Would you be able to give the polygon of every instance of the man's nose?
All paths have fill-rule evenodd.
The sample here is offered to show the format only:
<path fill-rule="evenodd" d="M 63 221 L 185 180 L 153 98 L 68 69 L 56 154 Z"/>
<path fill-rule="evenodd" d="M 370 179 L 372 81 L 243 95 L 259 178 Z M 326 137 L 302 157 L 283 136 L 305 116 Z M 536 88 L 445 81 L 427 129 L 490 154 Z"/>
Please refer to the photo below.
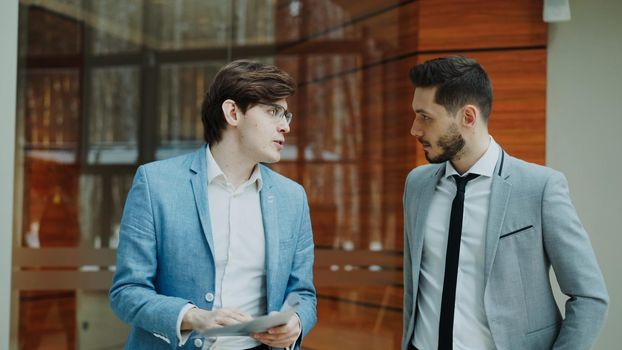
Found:
<path fill-rule="evenodd" d="M 423 136 L 423 134 L 422 130 L 418 125 L 418 123 L 416 119 L 413 122 L 410 132 L 412 136 L 418 137 Z"/>
<path fill-rule="evenodd" d="M 290 131 L 290 127 L 285 118 L 282 118 L 279 124 L 279 132 L 284 133 L 289 133 Z"/>

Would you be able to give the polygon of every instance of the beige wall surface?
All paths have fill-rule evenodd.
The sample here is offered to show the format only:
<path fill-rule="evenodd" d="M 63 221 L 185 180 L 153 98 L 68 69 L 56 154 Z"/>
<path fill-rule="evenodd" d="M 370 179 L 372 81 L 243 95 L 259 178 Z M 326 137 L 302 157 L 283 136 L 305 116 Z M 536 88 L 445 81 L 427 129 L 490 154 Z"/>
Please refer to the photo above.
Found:
<path fill-rule="evenodd" d="M 622 53 L 622 0 L 571 0 L 570 4 L 572 17 L 571 21 L 549 25 L 547 89 L 547 165 L 563 172 L 568 178 L 572 198 L 581 219 L 591 238 L 600 265 L 605 277 L 611 299 L 608 319 L 594 349 L 611 349 L 620 348 L 622 334 L 619 330 L 622 323 L 622 280 L 620 254 L 622 247 L 622 231 L 619 224 L 622 213 L 622 164 L 620 157 L 622 153 Z"/>
<path fill-rule="evenodd" d="M 0 53 L 0 186 L 0 349 L 9 349 L 11 272 L 12 238 L 13 175 L 14 167 L 15 115 L 16 87 L 18 12 L 18 0 L 0 1 L 0 43 L 2 43 Z"/>

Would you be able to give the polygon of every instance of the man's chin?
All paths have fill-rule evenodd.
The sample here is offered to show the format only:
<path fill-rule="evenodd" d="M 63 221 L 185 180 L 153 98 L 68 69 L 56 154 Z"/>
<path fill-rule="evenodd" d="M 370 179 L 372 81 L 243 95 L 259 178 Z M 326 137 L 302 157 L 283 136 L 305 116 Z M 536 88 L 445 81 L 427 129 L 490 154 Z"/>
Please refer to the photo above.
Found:
<path fill-rule="evenodd" d="M 435 157 L 430 156 L 428 152 L 425 152 L 425 157 L 428 162 L 432 164 L 436 164 L 443 163 L 447 160 L 442 155 Z"/>
<path fill-rule="evenodd" d="M 269 164 L 276 163 L 280 161 L 281 157 L 280 153 L 276 153 L 278 154 L 268 156 L 264 158 L 261 162 L 262 163 Z"/>

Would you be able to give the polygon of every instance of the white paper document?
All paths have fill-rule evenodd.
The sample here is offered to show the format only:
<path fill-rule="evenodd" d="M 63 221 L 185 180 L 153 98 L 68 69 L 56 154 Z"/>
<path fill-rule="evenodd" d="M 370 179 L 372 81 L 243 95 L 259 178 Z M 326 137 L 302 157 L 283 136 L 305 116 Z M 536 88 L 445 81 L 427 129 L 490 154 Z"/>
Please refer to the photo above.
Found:
<path fill-rule="evenodd" d="M 281 312 L 273 313 L 272 314 L 258 317 L 250 321 L 233 325 L 210 329 L 199 334 L 205 337 L 234 336 L 246 336 L 252 333 L 261 333 L 266 331 L 271 328 L 282 325 L 287 323 L 292 316 L 296 313 L 297 308 L 293 307 Z"/>
<path fill-rule="evenodd" d="M 200 333 L 204 337 L 235 336 L 246 336 L 252 333 L 262 333 L 274 327 L 286 324 L 292 316 L 296 314 L 301 301 L 300 297 L 296 294 L 292 292 L 286 299 L 280 311 L 263 316 L 258 317 L 250 321 L 233 325 L 210 329 Z"/>

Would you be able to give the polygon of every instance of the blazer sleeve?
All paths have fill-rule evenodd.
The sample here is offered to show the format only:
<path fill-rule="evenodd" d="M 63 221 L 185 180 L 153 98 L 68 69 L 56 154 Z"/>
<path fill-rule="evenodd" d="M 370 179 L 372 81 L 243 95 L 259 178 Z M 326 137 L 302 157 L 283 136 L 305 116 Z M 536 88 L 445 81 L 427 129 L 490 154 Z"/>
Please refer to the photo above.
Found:
<path fill-rule="evenodd" d="M 293 349 L 300 349 L 301 344 L 303 339 L 317 322 L 317 318 L 316 303 L 317 305 L 316 292 L 313 282 L 314 246 L 310 216 L 306 193 L 305 193 L 301 186 L 302 196 L 302 211 L 299 226 L 299 232 L 296 244 L 296 251 L 293 260 L 291 272 L 288 281 L 286 291 L 286 297 L 293 293 L 300 298 L 300 305 L 298 311 L 302 332 Z"/>
<path fill-rule="evenodd" d="M 109 299 L 112 310 L 121 320 L 133 326 L 141 328 L 151 333 L 156 337 L 176 347 L 177 334 L 176 330 L 177 320 L 180 310 L 191 301 L 183 299 L 161 295 L 157 293 L 155 285 L 158 263 L 156 239 L 156 227 L 152 201 L 146 169 L 142 166 L 138 168 L 126 202 L 120 228 L 120 239 L 117 252 L 116 269 L 112 286 L 109 292 Z"/>
<path fill-rule="evenodd" d="M 408 334 L 409 323 L 412 316 L 413 305 L 412 266 L 410 236 L 411 238 L 411 228 L 409 224 L 410 213 L 409 210 L 409 190 L 411 179 L 410 175 L 406 180 L 403 200 L 404 216 L 404 229 L 403 252 L 403 289 L 404 293 L 403 300 L 403 323 L 402 346 L 403 348 L 407 346 L 407 342 L 410 341 L 410 334 Z"/>
<path fill-rule="evenodd" d="M 548 179 L 544 189 L 542 203 L 543 236 L 545 249 L 550 260 L 562 292 L 569 297 L 565 305 L 565 317 L 553 349 L 590 349 L 596 338 L 606 318 L 608 302 L 608 296 L 603 276 L 600 270 L 587 233 L 583 227 L 573 206 L 570 199 L 568 185 L 564 175 L 555 171 Z"/>

